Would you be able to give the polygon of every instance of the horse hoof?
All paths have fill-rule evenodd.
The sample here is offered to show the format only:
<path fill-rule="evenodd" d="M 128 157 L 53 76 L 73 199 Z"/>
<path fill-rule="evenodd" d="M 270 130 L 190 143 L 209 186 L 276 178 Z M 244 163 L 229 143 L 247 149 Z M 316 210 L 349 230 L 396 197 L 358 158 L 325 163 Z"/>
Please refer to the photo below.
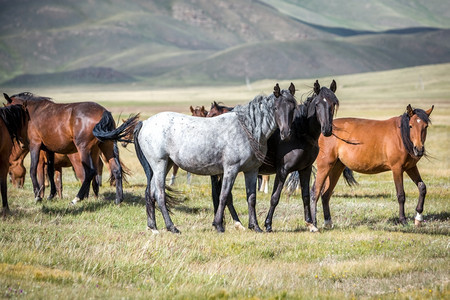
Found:
<path fill-rule="evenodd" d="M 324 228 L 328 229 L 332 229 L 334 226 L 334 225 L 331 220 L 325 220 L 324 223 Z"/>
<path fill-rule="evenodd" d="M 37 203 L 38 202 L 42 202 L 42 198 L 40 196 L 36 196 L 38 197 L 35 197 L 35 202 Z"/>
<path fill-rule="evenodd" d="M 319 230 L 314 224 L 308 223 L 306 225 L 308 228 L 310 232 L 315 233 L 315 232 L 319 232 Z"/>
<path fill-rule="evenodd" d="M 116 199 L 115 202 L 116 205 L 122 204 L 120 203 L 124 200 L 120 199 Z"/>
<path fill-rule="evenodd" d="M 55 195 L 49 195 L 47 198 L 47 200 L 51 200 L 54 199 Z"/>
<path fill-rule="evenodd" d="M 168 228 L 169 231 L 173 233 L 180 234 L 181 232 L 174 226 L 170 228 Z"/>
<path fill-rule="evenodd" d="M 422 225 L 422 221 L 415 219 L 415 226 L 417 227 L 421 227 Z"/>
<path fill-rule="evenodd" d="M 155 229 L 148 227 L 146 228 L 149 230 L 151 230 L 152 234 L 157 235 L 161 233 L 155 228 Z"/>
<path fill-rule="evenodd" d="M 264 231 L 257 225 L 252 225 L 254 226 L 249 226 L 249 230 L 250 229 L 258 233 L 262 233 Z"/>
<path fill-rule="evenodd" d="M 77 203 L 77 202 L 81 201 L 81 199 L 77 197 L 75 197 L 71 202 L 72 205 L 76 205 Z"/>
<path fill-rule="evenodd" d="M 214 228 L 215 227 L 217 232 L 220 233 L 224 233 L 225 231 L 224 227 L 221 225 L 217 225 L 213 223 Z"/>
<path fill-rule="evenodd" d="M 240 223 L 242 222 L 236 221 L 234 224 L 235 229 L 243 231 L 245 230 L 245 227 Z"/>

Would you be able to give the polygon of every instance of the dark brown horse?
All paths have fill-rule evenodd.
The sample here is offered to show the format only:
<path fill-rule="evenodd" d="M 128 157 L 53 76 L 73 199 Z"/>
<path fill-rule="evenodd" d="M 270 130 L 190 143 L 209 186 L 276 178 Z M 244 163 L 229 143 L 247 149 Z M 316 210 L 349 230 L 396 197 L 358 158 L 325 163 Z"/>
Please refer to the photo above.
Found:
<path fill-rule="evenodd" d="M 211 102 L 211 107 L 209 112 L 207 113 L 206 117 L 214 117 L 222 114 L 228 112 L 232 111 L 234 107 L 228 107 L 220 104 L 215 101 L 214 100 L 212 104 Z"/>
<path fill-rule="evenodd" d="M 30 119 L 28 123 L 28 138 L 27 142 L 31 158 L 30 173 L 36 201 L 42 200 L 39 194 L 40 188 L 36 174 L 40 150 L 46 151 L 48 163 L 48 175 L 51 185 L 50 199 L 55 196 L 56 190 L 54 179 L 54 153 L 69 154 L 79 152 L 85 176 L 79 192 L 72 202 L 74 204 L 88 196 L 90 183 L 96 174 L 99 151 L 104 154 L 116 180 L 116 205 L 123 201 L 122 174 L 122 169 L 119 159 L 119 154 L 117 143 L 133 129 L 138 120 L 138 115 L 133 116 L 117 128 L 111 113 L 99 104 L 92 102 L 66 103 L 54 103 L 50 98 L 36 96 L 31 93 L 21 93 L 10 97 L 4 94 L 8 104 L 23 104 L 26 100 Z M 94 193 L 98 193 L 98 184 L 94 184 Z"/>
<path fill-rule="evenodd" d="M 403 172 L 406 172 L 419 189 L 419 196 L 415 219 L 418 226 L 423 219 L 422 215 L 426 193 L 426 187 L 421 177 L 416 164 L 425 153 L 424 145 L 426 137 L 429 118 L 434 106 L 426 111 L 419 109 L 412 109 L 409 104 L 406 111 L 403 115 L 382 121 L 352 118 L 334 119 L 335 132 L 342 140 L 334 136 L 328 137 L 320 136 L 319 141 L 320 153 L 317 159 L 317 173 L 315 182 L 312 189 L 311 210 L 314 226 L 310 227 L 311 231 L 317 231 L 316 222 L 316 204 L 321 195 L 326 226 L 331 226 L 332 224 L 329 206 L 329 201 L 335 186 L 341 174 L 346 167 L 357 172 L 368 174 L 374 174 L 386 171 L 392 170 L 399 204 L 399 219 L 402 224 L 407 224 L 404 210 L 405 196 L 403 184 Z M 347 141 L 355 142 L 350 145 Z"/>
<path fill-rule="evenodd" d="M 7 107 L 1 107 L 0 110 L 0 189 L 2 200 L 2 215 L 5 216 L 9 213 L 9 209 L 7 195 L 7 181 L 9 166 L 9 158 L 14 144 L 19 141 L 23 141 L 26 137 L 26 131 L 28 120 L 28 115 L 26 109 L 26 104 L 22 105 L 15 105 Z"/>

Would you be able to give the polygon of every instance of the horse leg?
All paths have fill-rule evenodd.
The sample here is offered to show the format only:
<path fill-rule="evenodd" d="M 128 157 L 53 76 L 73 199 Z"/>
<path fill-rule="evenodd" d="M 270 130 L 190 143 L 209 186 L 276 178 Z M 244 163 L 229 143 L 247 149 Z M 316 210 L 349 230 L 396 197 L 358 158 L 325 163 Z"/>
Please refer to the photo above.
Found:
<path fill-rule="evenodd" d="M 213 199 L 214 213 L 216 213 L 218 208 L 219 202 L 219 196 L 221 191 L 222 179 L 217 175 L 213 175 L 215 176 L 211 176 L 212 196 Z M 233 219 L 235 228 L 241 230 L 245 230 L 245 228 L 242 224 L 234 207 L 232 193 L 230 193 L 227 199 L 226 205 L 228 208 Z M 213 220 L 213 224 L 214 226 L 214 222 Z"/>
<path fill-rule="evenodd" d="M 164 161 L 157 165 L 154 169 L 154 175 L 152 179 L 151 185 L 154 197 L 156 200 L 159 206 L 164 219 L 167 230 L 174 233 L 180 233 L 180 231 L 176 228 L 171 219 L 166 205 L 165 182 L 166 173 L 168 161 Z"/>
<path fill-rule="evenodd" d="M 346 166 L 341 162 L 337 161 L 329 174 L 328 179 L 328 187 L 325 188 L 322 194 L 322 202 L 324 217 L 324 226 L 327 228 L 332 228 L 333 224 L 332 223 L 330 210 L 329 203 L 331 197 L 334 189 L 342 173 Z"/>
<path fill-rule="evenodd" d="M 38 202 L 42 201 L 42 197 L 40 196 L 40 192 L 41 188 L 37 179 L 37 166 L 38 168 L 40 149 L 40 145 L 30 145 L 30 175 L 33 187 L 33 191 L 35 196 L 35 201 Z M 42 181 L 42 185 L 44 184 Z"/>
<path fill-rule="evenodd" d="M 8 159 L 4 158 L 0 159 L 0 191 L 2 199 L 2 208 L 3 206 L 2 213 L 3 217 L 7 217 L 5 216 L 10 213 L 10 210 L 8 205 L 7 196 L 7 179 L 8 173 L 9 163 Z"/>
<path fill-rule="evenodd" d="M 175 164 L 174 164 L 172 168 L 173 172 L 172 173 L 171 179 L 169 185 L 172 186 L 175 184 L 175 181 L 179 167 Z"/>
<path fill-rule="evenodd" d="M 123 196 L 122 173 L 122 169 L 119 158 L 119 151 L 117 146 L 117 142 L 113 141 L 107 141 L 99 144 L 100 150 L 105 156 L 107 160 L 110 167 L 111 172 L 114 176 L 116 183 L 116 198 L 115 203 L 120 204 L 123 200 Z"/>
<path fill-rule="evenodd" d="M 54 198 L 56 194 L 56 187 L 54 179 L 55 172 L 54 163 L 54 159 L 55 153 L 50 151 L 46 151 L 47 163 L 47 173 L 50 184 L 50 193 L 47 199 L 50 200 Z"/>
<path fill-rule="evenodd" d="M 427 192 L 425 183 L 423 182 L 418 169 L 416 165 L 414 167 L 406 171 L 406 172 L 419 189 L 419 196 L 418 203 L 416 209 L 415 224 L 416 226 L 420 226 L 423 219 L 422 213 L 424 208 L 424 203 L 426 195 Z"/>
<path fill-rule="evenodd" d="M 245 228 L 242 224 L 234 207 L 233 202 L 233 197 L 231 192 L 230 190 L 229 196 L 228 194 L 226 205 L 229 211 L 234 222 L 234 227 L 237 229 L 241 230 L 245 230 Z"/>
<path fill-rule="evenodd" d="M 95 178 L 96 178 L 99 187 L 103 186 L 102 185 L 102 181 L 103 167 L 104 166 L 103 161 L 99 155 L 98 161 L 98 165 L 97 174 Z"/>
<path fill-rule="evenodd" d="M 84 179 L 82 183 L 81 187 L 76 197 L 72 200 L 72 204 L 76 204 L 77 202 L 82 200 L 87 197 L 88 197 L 89 193 L 90 185 L 91 181 L 96 174 L 96 170 L 95 170 L 90 152 L 85 150 L 80 147 L 78 150 L 81 159 L 81 163 L 83 167 L 84 171 Z"/>
<path fill-rule="evenodd" d="M 55 182 L 57 193 L 59 198 L 62 199 L 63 184 L 62 183 L 62 169 L 61 167 L 57 167 L 56 169 L 55 167 Z"/>
<path fill-rule="evenodd" d="M 225 230 L 223 224 L 224 211 L 228 196 L 231 192 L 234 182 L 238 172 L 238 170 L 231 169 L 226 171 L 223 175 L 222 180 L 222 184 L 217 209 L 213 223 L 213 224 L 218 232 L 224 232 Z"/>
<path fill-rule="evenodd" d="M 405 195 L 403 181 L 403 170 L 399 169 L 393 169 L 393 176 L 395 184 L 397 196 L 397 198 L 399 205 L 399 220 L 401 224 L 405 225 L 408 223 L 407 222 L 404 209 L 405 199 Z"/>
<path fill-rule="evenodd" d="M 333 163 L 324 162 L 317 160 L 317 169 L 316 178 L 312 187 L 310 195 L 311 195 L 310 203 L 311 215 L 312 223 L 308 223 L 305 225 L 309 228 L 310 232 L 318 232 L 316 215 L 317 211 L 317 202 L 320 196 L 328 175 L 336 162 L 334 160 Z M 319 156 L 320 158 L 320 153 Z"/>
<path fill-rule="evenodd" d="M 257 232 L 262 232 L 258 224 L 256 214 L 256 190 L 258 170 L 254 170 L 256 171 L 246 172 L 244 174 L 246 187 L 247 197 L 249 216 L 249 223 L 248 228 L 253 230 Z"/>
<path fill-rule="evenodd" d="M 39 192 L 39 196 L 42 200 L 43 198 L 45 193 L 45 189 L 46 185 L 45 184 L 47 171 L 47 167 L 45 161 L 45 155 L 43 151 L 40 151 L 38 164 L 37 169 L 37 180 L 40 187 Z"/>
<path fill-rule="evenodd" d="M 306 168 L 298 171 L 299 173 L 299 177 L 301 189 L 302 199 L 304 207 L 304 217 L 305 221 L 308 225 L 312 223 L 310 200 L 310 181 L 312 170 L 312 165 L 311 165 Z"/>
<path fill-rule="evenodd" d="M 265 227 L 267 232 L 272 232 L 272 224 L 273 216 L 275 209 L 279 202 L 280 197 L 283 187 L 287 175 L 283 168 L 280 168 L 275 177 L 272 195 L 271 194 L 270 206 L 265 222 Z"/>
<path fill-rule="evenodd" d="M 92 187 L 94 194 L 95 197 L 98 198 L 99 190 L 98 174 L 99 170 L 99 163 L 100 159 L 99 154 L 99 149 L 94 149 L 92 153 L 92 156 L 93 166 L 96 171 L 96 175 L 94 177 L 92 181 Z"/>

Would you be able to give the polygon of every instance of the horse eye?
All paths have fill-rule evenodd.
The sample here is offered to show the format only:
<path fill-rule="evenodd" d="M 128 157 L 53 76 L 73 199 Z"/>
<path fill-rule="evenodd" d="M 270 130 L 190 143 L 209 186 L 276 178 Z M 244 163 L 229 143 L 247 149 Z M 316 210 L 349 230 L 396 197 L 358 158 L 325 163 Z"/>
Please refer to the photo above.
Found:
<path fill-rule="evenodd" d="M 409 128 L 412 128 L 412 125 L 409 125 Z"/>

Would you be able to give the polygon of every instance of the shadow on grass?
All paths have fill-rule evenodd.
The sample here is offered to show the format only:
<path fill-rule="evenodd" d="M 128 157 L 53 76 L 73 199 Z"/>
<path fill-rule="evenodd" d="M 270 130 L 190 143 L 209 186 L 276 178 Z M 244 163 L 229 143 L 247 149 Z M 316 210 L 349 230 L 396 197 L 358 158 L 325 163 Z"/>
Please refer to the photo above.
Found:
<path fill-rule="evenodd" d="M 362 198 L 377 199 L 381 198 L 384 199 L 388 199 L 392 198 L 392 195 L 389 193 L 368 194 L 356 194 L 340 193 L 336 193 L 338 194 L 334 194 L 333 197 L 348 198 Z"/>

